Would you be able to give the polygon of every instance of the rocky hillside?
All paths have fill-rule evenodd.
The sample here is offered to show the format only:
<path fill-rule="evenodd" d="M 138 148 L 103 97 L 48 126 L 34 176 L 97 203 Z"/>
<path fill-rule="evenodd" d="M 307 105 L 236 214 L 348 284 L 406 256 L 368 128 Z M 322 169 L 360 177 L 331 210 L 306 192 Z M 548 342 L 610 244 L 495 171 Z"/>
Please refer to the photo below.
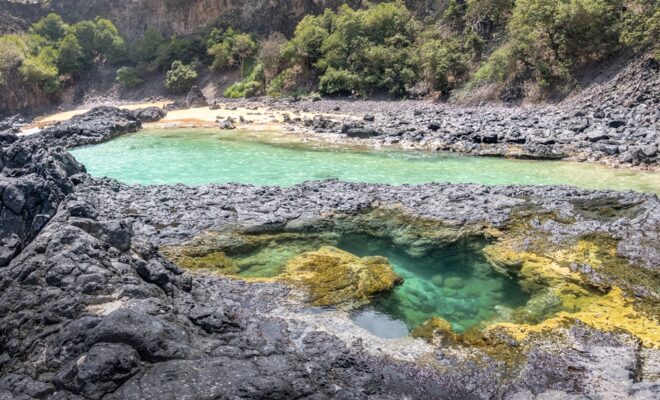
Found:
<path fill-rule="evenodd" d="M 3 0 L 0 4 L 0 18 L 6 14 L 28 23 L 34 22 L 49 12 L 59 13 L 69 22 L 92 19 L 99 15 L 109 19 L 115 24 L 123 35 L 130 39 L 138 37 L 149 27 L 153 27 L 166 34 L 190 34 L 211 23 L 217 22 L 221 25 L 231 25 L 240 30 L 263 33 L 274 32 L 292 33 L 297 23 L 306 15 L 320 13 L 326 8 L 335 8 L 342 4 L 347 4 L 353 7 L 360 6 L 362 0 L 256 0 L 248 2 L 237 0 L 150 0 L 133 1 L 95 0 L 54 0 L 44 4 L 18 4 Z M 407 5 L 421 16 L 434 15 L 445 7 L 446 0 L 407 0 Z M 0 33 L 3 33 L 4 24 L 0 24 Z"/>

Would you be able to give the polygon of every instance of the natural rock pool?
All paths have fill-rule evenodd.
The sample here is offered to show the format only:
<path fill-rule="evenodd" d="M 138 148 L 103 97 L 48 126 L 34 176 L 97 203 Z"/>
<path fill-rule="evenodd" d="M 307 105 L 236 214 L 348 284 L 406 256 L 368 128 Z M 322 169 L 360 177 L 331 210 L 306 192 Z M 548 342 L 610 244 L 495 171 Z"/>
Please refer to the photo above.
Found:
<path fill-rule="evenodd" d="M 516 309 L 525 306 L 530 297 L 520 286 L 515 276 L 495 271 L 485 258 L 483 251 L 486 241 L 481 237 L 458 238 L 458 233 L 435 223 L 427 225 L 401 215 L 375 212 L 355 219 L 318 222 L 301 230 L 260 233 L 247 233 L 233 230 L 203 234 L 187 244 L 162 248 L 163 252 L 176 263 L 188 269 L 200 269 L 249 280 L 272 280 L 294 286 L 302 286 L 309 295 L 306 301 L 318 307 L 347 310 L 355 324 L 382 338 L 396 338 L 405 336 L 436 316 L 449 322 L 454 332 L 461 333 L 484 322 L 511 321 Z M 439 232 L 445 233 L 434 237 Z"/>
<path fill-rule="evenodd" d="M 70 150 L 75 157 L 84 164 L 92 175 L 111 177 L 130 184 L 170 184 L 181 183 L 189 185 L 235 182 L 248 184 L 289 186 L 308 180 L 335 178 L 346 181 L 375 183 L 408 184 L 435 182 L 498 184 L 564 184 L 596 189 L 635 190 L 660 194 L 660 177 L 658 173 L 609 168 L 591 163 L 552 161 L 545 162 L 459 156 L 451 154 L 387 149 L 357 149 L 313 142 L 302 142 L 286 134 L 270 132 L 221 131 L 214 129 L 148 129 L 98 145 Z"/>

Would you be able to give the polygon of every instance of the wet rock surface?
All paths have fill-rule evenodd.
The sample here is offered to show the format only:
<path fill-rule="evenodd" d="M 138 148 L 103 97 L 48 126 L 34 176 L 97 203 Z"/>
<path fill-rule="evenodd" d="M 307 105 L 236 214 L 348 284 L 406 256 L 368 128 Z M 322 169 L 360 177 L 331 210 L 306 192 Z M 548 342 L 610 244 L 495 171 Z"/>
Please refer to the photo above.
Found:
<path fill-rule="evenodd" d="M 605 232 L 618 241 L 617 253 L 647 271 L 656 271 L 660 261 L 658 250 L 660 202 L 655 195 L 581 190 L 568 187 L 495 187 L 439 184 L 399 187 L 326 181 L 311 182 L 288 188 L 235 185 L 129 187 L 109 179 L 93 179 L 61 146 L 88 144 L 140 126 L 135 115 L 118 111 L 100 110 L 29 138 L 4 135 L 0 149 L 0 236 L 3 261 L 0 265 L 0 398 L 90 398 L 94 399 L 221 398 L 264 399 L 314 398 L 377 399 L 495 398 L 524 399 L 538 395 L 553 398 L 656 398 L 660 388 L 645 371 L 657 371 L 657 348 L 642 348 L 635 336 L 624 331 L 605 332 L 575 321 L 548 334 L 540 333 L 521 339 L 490 332 L 485 345 L 429 348 L 425 364 L 390 356 L 362 341 L 365 333 L 354 327 L 342 332 L 311 324 L 297 316 L 309 313 L 309 308 L 290 299 L 291 288 L 276 283 L 249 283 L 208 274 L 187 272 L 160 255 L 159 246 L 182 243 L 207 230 L 236 226 L 251 232 L 310 229 L 329 217 L 360 216 L 371 210 L 395 210 L 414 219 L 441 221 L 449 230 L 437 233 L 436 241 L 449 240 L 457 232 L 463 236 L 489 227 L 505 230 L 519 213 L 554 215 L 555 219 L 533 219 L 529 228 L 552 237 L 567 239 L 594 232 Z M 422 341 L 406 343 L 411 348 L 426 348 Z M 599 275 L 586 273 L 587 278 L 597 284 Z M 370 228 L 391 230 L 394 225 Z"/>

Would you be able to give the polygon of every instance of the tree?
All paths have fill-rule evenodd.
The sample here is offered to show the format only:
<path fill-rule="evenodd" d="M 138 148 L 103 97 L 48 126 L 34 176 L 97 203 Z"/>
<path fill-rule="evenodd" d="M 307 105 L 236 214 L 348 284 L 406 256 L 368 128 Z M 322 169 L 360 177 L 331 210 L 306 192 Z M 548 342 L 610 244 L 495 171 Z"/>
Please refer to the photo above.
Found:
<path fill-rule="evenodd" d="M 170 70 L 166 74 L 165 86 L 173 92 L 183 92 L 191 88 L 198 75 L 194 68 L 190 65 L 183 64 L 181 61 L 177 60 L 172 63 Z"/>
<path fill-rule="evenodd" d="M 241 77 L 243 77 L 245 73 L 245 63 L 247 59 L 252 57 L 255 54 L 257 46 L 249 34 L 245 34 L 241 33 L 236 35 L 233 39 L 231 50 L 234 57 L 237 61 L 239 68 L 241 72 Z"/>
<path fill-rule="evenodd" d="M 621 5 L 621 0 L 517 0 L 508 25 L 509 38 L 514 56 L 530 66 L 538 81 L 543 86 L 548 86 L 555 82 L 568 80 L 574 67 L 600 58 L 617 48 L 620 26 L 618 22 Z"/>
<path fill-rule="evenodd" d="M 64 37 L 69 27 L 62 19 L 60 16 L 54 13 L 50 13 L 32 25 L 30 31 L 35 34 L 45 37 L 52 42 L 56 42 Z"/>
<path fill-rule="evenodd" d="M 213 56 L 213 60 L 211 68 L 217 70 L 222 70 L 234 64 L 233 63 L 231 48 L 231 44 L 226 41 L 222 41 L 224 42 L 217 43 L 208 49 L 208 54 Z"/>
<path fill-rule="evenodd" d="M 4 35 L 0 37 L 0 85 L 4 85 L 6 75 L 22 63 L 27 56 L 28 52 L 28 46 L 23 37 L 19 35 Z"/>
<path fill-rule="evenodd" d="M 124 87 L 131 88 L 138 86 L 144 81 L 140 76 L 135 68 L 131 67 L 123 67 L 117 70 L 116 79 L 117 82 L 121 83 Z"/>
<path fill-rule="evenodd" d="M 58 50 L 57 59 L 57 66 L 60 72 L 64 74 L 76 75 L 85 70 L 90 60 L 87 58 L 83 49 L 80 45 L 76 37 L 72 34 L 68 34 L 59 41 L 57 45 Z"/>
<path fill-rule="evenodd" d="M 94 50 L 97 54 L 102 55 L 111 63 L 115 63 L 123 61 L 126 57 L 126 45 L 123 39 L 119 34 L 118 31 L 111 21 L 103 18 L 97 17 L 94 22 L 95 27 L 93 43 L 94 45 Z"/>
<path fill-rule="evenodd" d="M 260 43 L 257 59 L 264 67 L 264 75 L 266 82 L 270 82 L 280 71 L 283 61 L 283 57 L 282 55 L 283 49 L 287 42 L 285 37 L 280 33 L 271 33 L 268 38 Z"/>
<path fill-rule="evenodd" d="M 158 55 L 158 50 L 166 41 L 158 30 L 152 27 L 148 27 L 143 35 L 142 39 L 136 42 L 131 46 L 130 57 L 135 64 L 147 65 L 147 70 L 155 70 L 159 68 L 159 65 L 154 65 Z"/>
<path fill-rule="evenodd" d="M 71 29 L 73 33 L 77 39 L 79 44 L 82 48 L 87 58 L 90 59 L 94 58 L 96 52 L 94 43 L 96 30 L 96 27 L 93 21 L 85 20 L 86 21 L 81 21 L 72 26 Z"/>
<path fill-rule="evenodd" d="M 321 49 L 324 42 L 329 35 L 329 31 L 322 26 L 320 17 L 312 16 L 306 16 L 297 26 L 295 30 L 294 36 L 285 48 L 285 52 L 288 54 L 288 58 L 293 59 L 304 64 L 311 67 L 321 58 L 323 54 Z"/>

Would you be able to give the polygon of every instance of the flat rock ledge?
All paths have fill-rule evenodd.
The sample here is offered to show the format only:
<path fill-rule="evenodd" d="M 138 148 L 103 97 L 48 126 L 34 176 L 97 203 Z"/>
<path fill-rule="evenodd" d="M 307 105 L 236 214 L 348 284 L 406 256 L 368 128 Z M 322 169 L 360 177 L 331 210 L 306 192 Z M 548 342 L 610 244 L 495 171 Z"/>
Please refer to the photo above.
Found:
<path fill-rule="evenodd" d="M 310 182 L 288 188 L 234 185 L 130 187 L 108 179 L 93 179 L 61 146 L 85 145 L 140 126 L 133 114 L 114 114 L 109 121 L 104 110 L 78 120 L 99 130 L 66 129 L 66 123 L 33 138 L 0 135 L 0 399 L 140 399 L 187 398 L 270 399 L 514 399 L 657 398 L 660 393 L 658 349 L 644 347 L 627 331 L 602 331 L 576 321 L 548 335 L 538 335 L 523 342 L 489 339 L 498 345 L 429 347 L 420 339 L 408 341 L 405 346 L 430 349 L 424 362 L 392 357 L 383 341 L 381 350 L 373 347 L 365 332 L 349 326 L 342 333 L 294 316 L 306 314 L 308 308 L 289 299 L 290 288 L 275 283 L 253 283 L 183 270 L 159 254 L 158 246 L 180 244 L 207 230 L 236 225 L 259 233 L 312 223 L 329 216 L 359 215 L 370 210 L 395 209 L 411 217 L 451 224 L 455 227 L 480 225 L 503 230 L 516 213 L 533 211 L 557 217 L 532 221 L 529 228 L 559 240 L 601 231 L 618 240 L 617 253 L 647 271 L 656 271 L 660 263 L 659 244 L 660 202 L 656 196 L 629 192 L 589 191 L 566 187 L 497 187 L 439 184 L 399 187 L 326 181 Z M 514 353 L 522 356 L 513 361 L 501 356 Z M 595 283 L 599 278 L 584 272 Z"/>

